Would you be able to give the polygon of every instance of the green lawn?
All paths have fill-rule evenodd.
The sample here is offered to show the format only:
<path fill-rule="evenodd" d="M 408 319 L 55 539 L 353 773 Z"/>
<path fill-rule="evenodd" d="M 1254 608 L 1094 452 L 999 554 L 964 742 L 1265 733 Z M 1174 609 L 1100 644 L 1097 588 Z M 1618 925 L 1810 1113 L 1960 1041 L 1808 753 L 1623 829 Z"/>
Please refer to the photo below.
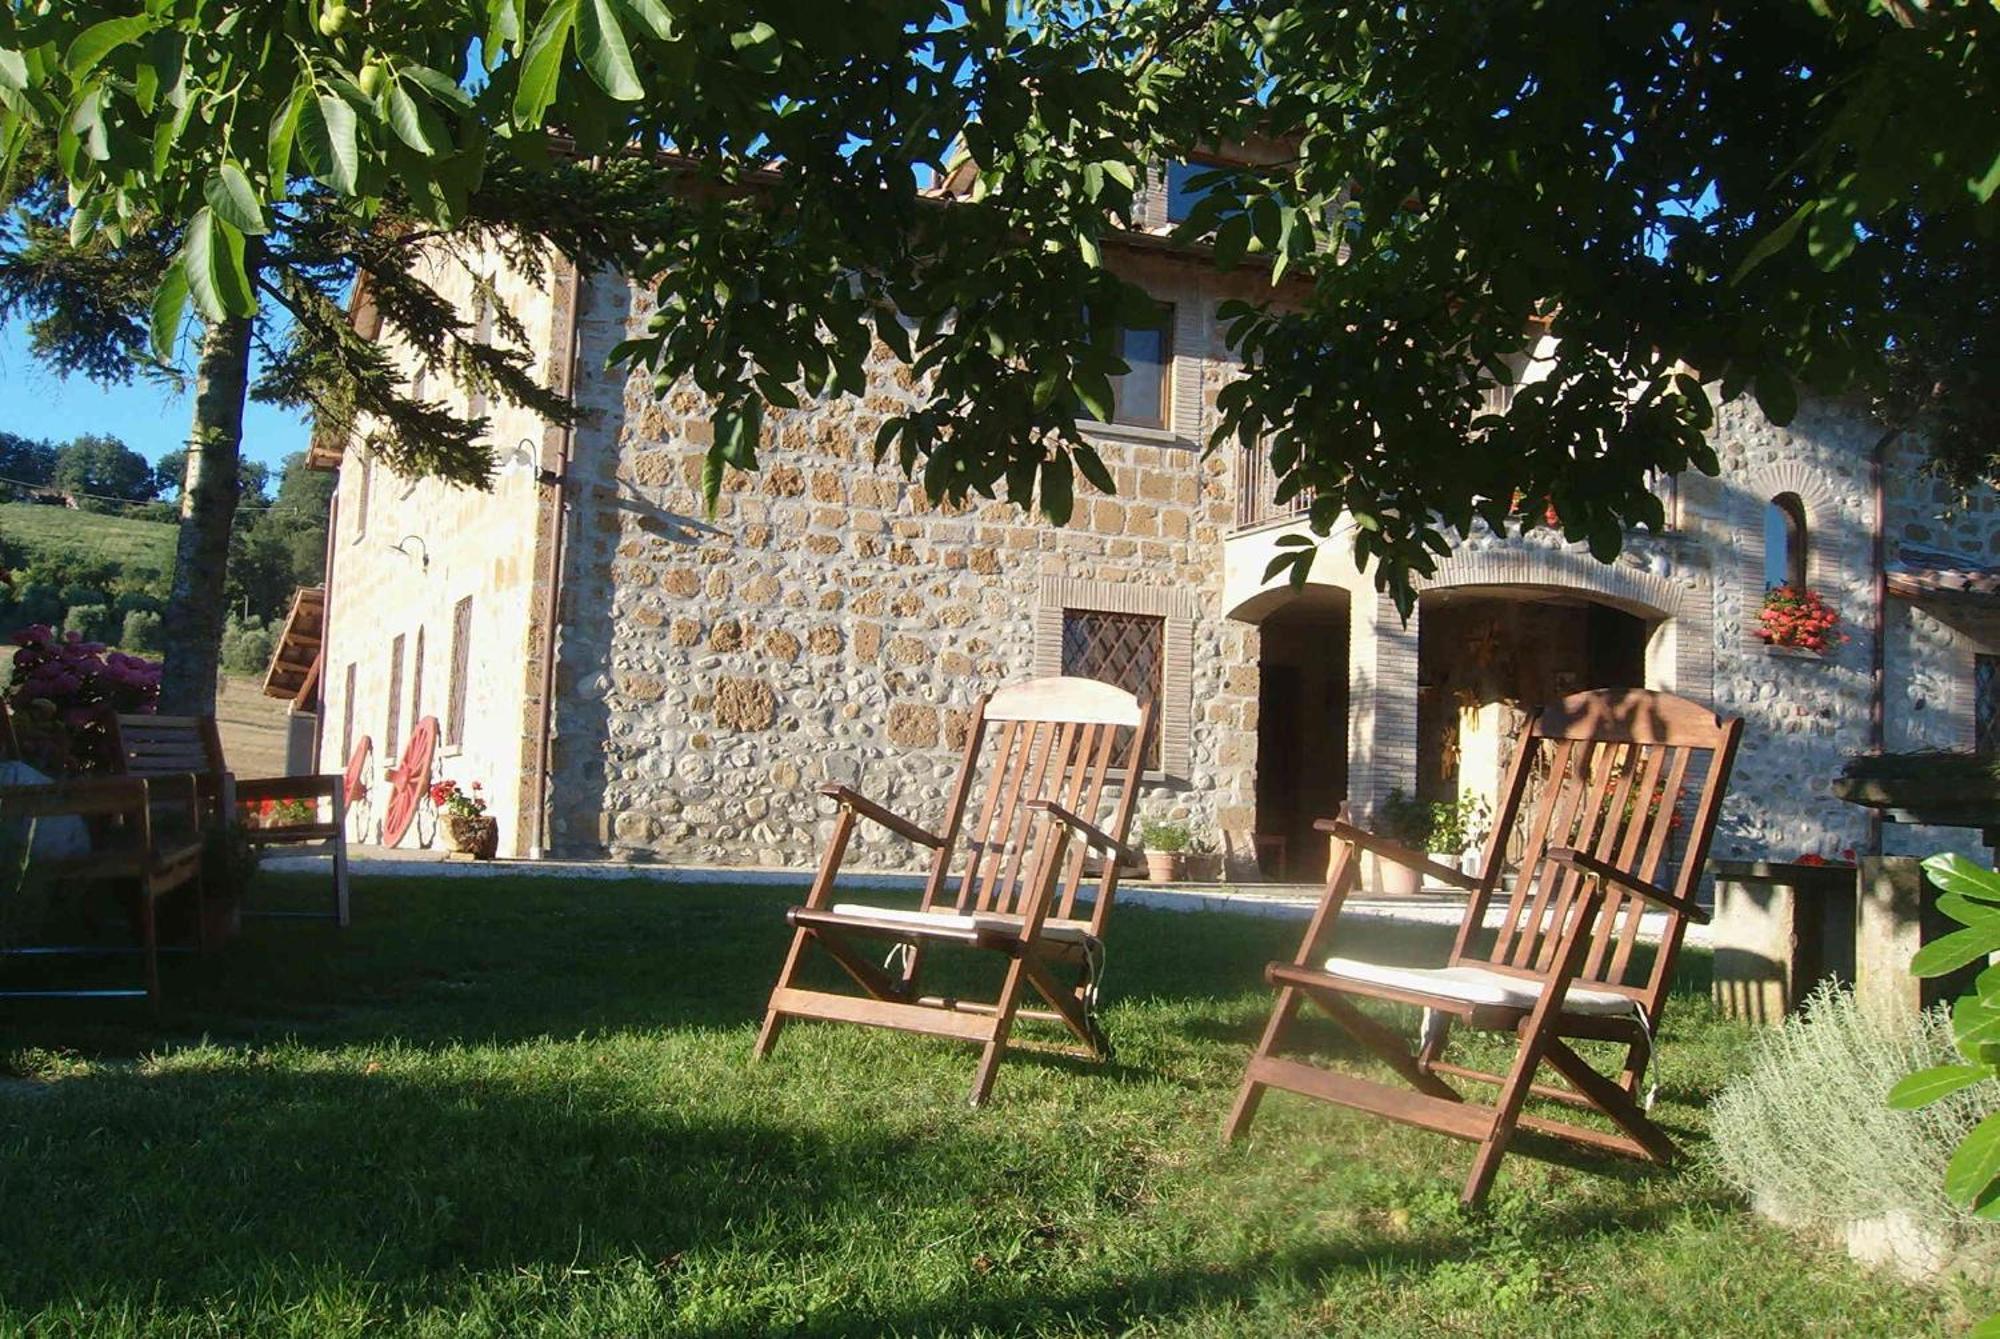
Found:
<path fill-rule="evenodd" d="M 1122 910 L 1114 921 L 1107 1018 L 1120 1052 L 1111 1066 L 1026 1055 L 1009 1058 L 989 1108 L 967 1110 L 971 1048 L 860 1029 L 795 1024 L 770 1063 L 748 1063 L 753 1026 L 783 948 L 782 895 L 553 879 L 361 881 L 352 930 L 259 921 L 217 962 L 174 964 L 174 1012 L 155 1032 L 128 1006 L 0 1005 L 0 1223 L 0 1332 L 229 1334 L 1041 1334 L 1886 1335 L 1952 1333 L 1979 1298 L 1906 1289 L 1758 1223 L 1697 1165 L 1665 1174 L 1610 1161 L 1509 1159 L 1485 1214 L 1456 1208 L 1468 1146 L 1271 1094 L 1250 1142 L 1224 1150 L 1216 1133 L 1265 1006 L 1257 971 L 1298 933 L 1288 922 Z M 1697 982 L 1669 1013 L 1662 1071 L 1664 1122 L 1699 1148 L 1705 1103 L 1739 1063 L 1746 1034 L 1712 1018 Z M 267 878 L 261 888 L 283 898 L 319 890 Z M 1424 935 L 1378 945 L 1413 954 Z"/>

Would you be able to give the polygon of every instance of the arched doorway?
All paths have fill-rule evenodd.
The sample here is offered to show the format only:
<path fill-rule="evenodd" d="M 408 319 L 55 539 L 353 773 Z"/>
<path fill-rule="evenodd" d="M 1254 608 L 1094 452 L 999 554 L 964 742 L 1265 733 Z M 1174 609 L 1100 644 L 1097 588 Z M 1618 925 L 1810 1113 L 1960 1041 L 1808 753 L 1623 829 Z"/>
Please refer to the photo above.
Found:
<path fill-rule="evenodd" d="M 1259 869 L 1268 879 L 1319 879 L 1324 873 L 1325 838 L 1314 833 L 1313 822 L 1336 815 L 1347 794 L 1349 693 L 1348 681 L 1349 597 L 1345 590 L 1311 585 L 1270 605 L 1259 620 L 1260 660 L 1256 785 L 1256 844 Z"/>
<path fill-rule="evenodd" d="M 1646 649 L 1660 620 L 1572 589 L 1530 586 L 1462 586 L 1430 590 L 1421 595 L 1418 655 L 1416 794 L 1424 799 L 1449 801 L 1472 795 L 1491 803 L 1498 791 L 1505 748 L 1523 713 L 1579 690 L 1646 687 Z"/>

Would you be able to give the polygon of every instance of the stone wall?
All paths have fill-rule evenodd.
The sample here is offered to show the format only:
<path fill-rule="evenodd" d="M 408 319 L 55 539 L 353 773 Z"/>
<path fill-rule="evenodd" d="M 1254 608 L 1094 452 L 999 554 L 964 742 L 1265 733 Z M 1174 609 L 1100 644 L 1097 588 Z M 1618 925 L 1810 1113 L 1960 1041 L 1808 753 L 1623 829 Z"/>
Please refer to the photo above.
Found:
<path fill-rule="evenodd" d="M 1160 264 L 1138 276 L 1177 307 L 1172 431 L 1107 430 L 1094 434 L 1118 494 L 1100 497 L 1081 484 L 1073 523 L 1059 530 L 1000 500 L 936 508 L 890 464 L 871 461 L 877 424 L 912 395 L 907 375 L 878 348 L 867 395 L 770 415 L 756 475 L 730 474 L 714 522 L 703 519 L 698 485 L 710 431 L 707 402 L 690 388 L 656 397 L 648 379 L 587 375 L 581 391 L 593 418 L 578 438 L 571 479 L 572 525 L 558 661 L 553 844 L 560 853 L 624 852 L 689 863 L 797 865 L 815 860 L 832 808 L 814 794 L 822 782 L 848 783 L 919 822 L 939 822 L 973 702 L 985 690 L 1061 663 L 1049 636 L 1051 591 L 1090 590 L 1168 617 L 1168 639 L 1186 639 L 1186 677 L 1167 681 L 1187 720 L 1186 765 L 1148 781 L 1140 815 L 1183 817 L 1246 854 L 1254 813 L 1256 631 L 1221 615 L 1221 538 L 1233 515 L 1233 472 L 1223 457 L 1203 458 L 1198 448 L 1218 385 L 1213 284 Z M 601 368 L 605 352 L 646 316 L 646 296 L 602 280 L 591 284 L 582 317 L 582 368 Z M 914 868 L 921 853 L 865 824 L 851 862 L 878 868 Z"/>
<path fill-rule="evenodd" d="M 497 402 L 487 407 L 499 467 L 489 491 L 398 478 L 371 459 L 365 445 L 350 442 L 339 471 L 324 670 L 321 757 L 329 768 L 341 768 L 349 665 L 354 666 L 353 737 L 370 736 L 376 760 L 370 774 L 374 822 L 379 824 L 388 799 L 384 775 L 399 759 L 385 756 L 394 638 L 404 637 L 399 738 L 407 743 L 418 715 L 448 716 L 455 606 L 466 596 L 472 599 L 463 742 L 441 747 L 434 775 L 467 785 L 478 780 L 500 824 L 502 855 L 517 855 L 517 807 L 523 764 L 523 689 L 530 661 L 527 646 L 542 420 L 516 407 Z M 548 348 L 553 309 L 548 290 L 506 270 L 495 256 L 489 275 L 497 276 L 501 296 L 540 347 Z M 432 281 L 470 306 L 471 275 L 454 267 L 437 271 Z M 432 375 L 427 393 L 469 410 L 469 392 Z M 383 340 L 407 362 L 410 356 L 389 331 Z M 415 663 L 419 636 L 424 646 L 420 678 Z"/>

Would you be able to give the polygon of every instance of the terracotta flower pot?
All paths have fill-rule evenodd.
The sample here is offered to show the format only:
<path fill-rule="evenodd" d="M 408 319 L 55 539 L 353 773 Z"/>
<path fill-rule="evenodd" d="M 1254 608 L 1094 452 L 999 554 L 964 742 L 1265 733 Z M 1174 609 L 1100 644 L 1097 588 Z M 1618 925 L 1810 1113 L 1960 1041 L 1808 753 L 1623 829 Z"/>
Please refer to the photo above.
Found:
<path fill-rule="evenodd" d="M 476 860 L 488 860 L 494 858 L 497 850 L 498 830 L 497 820 L 489 816 L 470 816 L 446 814 L 440 816 L 440 828 L 452 849 L 469 855 Z"/>
<path fill-rule="evenodd" d="M 1222 878 L 1223 858 L 1220 852 L 1203 852 L 1199 853 L 1187 853 L 1184 858 L 1185 876 L 1188 880 L 1196 882 L 1217 882 Z"/>
<path fill-rule="evenodd" d="M 1149 880 L 1153 882 L 1174 882 L 1184 878 L 1186 870 L 1186 857 L 1184 852 L 1164 852 L 1148 851 L 1146 855 Z"/>

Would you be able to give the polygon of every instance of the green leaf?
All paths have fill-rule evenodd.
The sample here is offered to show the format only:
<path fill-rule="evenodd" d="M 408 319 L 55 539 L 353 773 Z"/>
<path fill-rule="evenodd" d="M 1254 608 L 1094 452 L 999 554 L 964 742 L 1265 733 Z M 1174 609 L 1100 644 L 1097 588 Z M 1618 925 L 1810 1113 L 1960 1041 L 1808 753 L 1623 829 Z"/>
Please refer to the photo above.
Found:
<path fill-rule="evenodd" d="M 672 16 L 659 0 L 618 0 L 619 7 L 650 30 L 655 37 L 663 41 L 673 41 L 677 34 Z"/>
<path fill-rule="evenodd" d="M 776 39 L 776 31 L 769 23 L 760 21 L 747 30 L 736 32 L 731 35 L 731 46 L 751 69 L 766 73 L 774 71 L 779 67 L 781 54 Z"/>
<path fill-rule="evenodd" d="M 428 106 L 417 102 L 399 82 L 389 90 L 388 112 L 391 128 L 406 145 L 427 157 L 434 157 L 449 144 L 448 134 L 442 122 Z"/>
<path fill-rule="evenodd" d="M 1091 417 L 1100 422 L 1112 422 L 1115 405 L 1112 388 L 1108 377 L 1100 371 L 1081 371 L 1073 379 L 1073 389 Z"/>
<path fill-rule="evenodd" d="M 704 458 L 701 486 L 706 519 L 713 521 L 718 514 L 720 493 L 726 467 L 719 442 L 710 447 Z"/>
<path fill-rule="evenodd" d="M 1892 1087 L 1886 1101 L 1891 1108 L 1905 1110 L 1921 1108 L 1943 1097 L 1991 1077 L 1990 1073 L 1984 1066 L 1967 1064 L 1945 1064 L 1928 1068 L 1907 1076 Z"/>
<path fill-rule="evenodd" d="M 1809 202 L 1795 211 L 1783 222 L 1764 236 L 1751 250 L 1731 277 L 1731 285 L 1739 284 L 1747 274 L 1790 243 L 1815 209 L 1817 202 Z"/>
<path fill-rule="evenodd" d="M 539 127 L 556 96 L 564 52 L 577 19 L 578 0 L 556 0 L 529 39 L 519 63 L 520 67 L 512 114 L 516 125 L 525 128 Z"/>
<path fill-rule="evenodd" d="M 1753 380 L 1753 393 L 1763 414 L 1776 426 L 1785 426 L 1791 423 L 1797 412 L 1797 392 L 1789 374 L 1781 367 L 1766 367 L 1758 371 Z"/>
<path fill-rule="evenodd" d="M 912 349 L 908 332 L 894 310 L 887 308 L 877 308 L 874 313 L 873 324 L 878 337 L 905 365 L 912 361 Z"/>
<path fill-rule="evenodd" d="M 745 471 L 757 469 L 756 454 L 761 428 L 763 406 L 759 400 L 750 399 L 716 411 L 713 427 L 715 446 L 727 463 Z"/>
<path fill-rule="evenodd" d="M 1233 268 L 1239 263 L 1252 236 L 1252 227 L 1248 214 L 1237 213 L 1225 220 L 1216 233 L 1213 245 L 1215 262 L 1218 267 L 1225 270 Z"/>
<path fill-rule="evenodd" d="M 71 42 L 64 59 L 64 68 L 73 80 L 93 70 L 112 50 L 137 40 L 151 30 L 154 22 L 145 16 L 106 19 L 85 29 Z"/>
<path fill-rule="evenodd" d="M 471 95 L 461 86 L 447 75 L 433 68 L 421 65 L 407 64 L 397 66 L 397 74 L 399 78 L 415 84 L 436 96 L 442 101 L 462 109 L 470 109 L 474 104 Z"/>
<path fill-rule="evenodd" d="M 1974 995 L 1961 995 L 1952 1008 L 1954 1040 L 1962 1056 L 1975 1061 L 1981 1054 L 1981 1047 L 2000 1044 L 2000 1000 L 1987 999 Z"/>
<path fill-rule="evenodd" d="M 241 233 L 205 206 L 196 213 L 188 229 L 181 258 L 197 310 L 210 321 L 230 316 L 252 316 L 256 309 L 244 266 L 244 241 Z"/>
<path fill-rule="evenodd" d="M 0 88 L 18 92 L 28 89 L 28 74 L 26 62 L 20 51 L 0 47 Z"/>
<path fill-rule="evenodd" d="M 1077 443 L 1071 449 L 1071 454 L 1078 469 L 1095 489 L 1106 495 L 1115 495 L 1117 490 L 1113 477 L 1093 447 L 1087 443 Z"/>
<path fill-rule="evenodd" d="M 292 150 L 304 108 L 311 96 L 309 84 L 301 81 L 273 119 L 268 130 L 266 151 L 270 193 L 273 200 L 283 199 L 289 181 Z"/>
<path fill-rule="evenodd" d="M 309 167 L 315 176 L 345 195 L 354 195 L 359 174 L 356 112 L 345 100 L 331 94 L 322 94 L 304 104 L 299 125 L 300 144 Z"/>
<path fill-rule="evenodd" d="M 635 102 L 644 96 L 644 89 L 638 80 L 627 41 L 610 0 L 587 0 L 581 5 L 577 45 L 581 60 L 601 87 L 616 101 Z"/>
<path fill-rule="evenodd" d="M 1960 1142 L 1946 1169 L 1944 1185 L 1947 1196 L 1956 1202 L 1969 1204 L 1979 1198 L 2000 1175 L 2000 1110 L 1988 1115 Z"/>
<path fill-rule="evenodd" d="M 1040 509 L 1052 523 L 1059 526 L 1067 524 L 1073 512 L 1073 469 L 1068 455 L 1057 454 L 1044 459 L 1040 468 Z"/>
<path fill-rule="evenodd" d="M 1921 864 L 1929 880 L 1941 890 L 1985 902 L 2000 904 L 2000 874 L 1954 852 L 1929 857 Z"/>
<path fill-rule="evenodd" d="M 1987 956 L 1994 951 L 1995 935 L 1986 927 L 1960 929 L 1922 946 L 1912 958 L 1909 969 L 1912 975 L 1924 978 L 1941 976 Z"/>
<path fill-rule="evenodd" d="M 155 357 L 164 363 L 172 360 L 189 293 L 189 286 L 184 258 L 176 258 L 168 267 L 152 299 L 150 311 L 151 346 Z"/>
<path fill-rule="evenodd" d="M 209 179 L 204 188 L 204 197 L 216 216 L 248 236 L 263 235 L 266 230 L 260 202 L 246 174 L 233 162 L 225 162 Z"/>

